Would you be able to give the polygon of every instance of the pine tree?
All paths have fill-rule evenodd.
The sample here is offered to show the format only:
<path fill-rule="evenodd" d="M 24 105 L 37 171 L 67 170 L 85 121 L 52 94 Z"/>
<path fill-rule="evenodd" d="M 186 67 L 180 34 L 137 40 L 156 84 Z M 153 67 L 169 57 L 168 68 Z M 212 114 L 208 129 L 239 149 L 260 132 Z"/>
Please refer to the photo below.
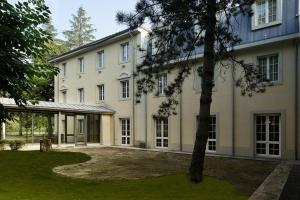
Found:
<path fill-rule="evenodd" d="M 203 49 L 204 54 L 203 59 L 203 66 L 197 69 L 198 73 L 201 78 L 201 96 L 199 101 L 200 107 L 194 148 L 190 168 L 189 167 L 190 180 L 194 182 L 201 182 L 203 177 L 204 160 L 209 128 L 210 110 L 212 99 L 212 90 L 214 86 L 214 74 L 216 64 L 222 72 L 229 71 L 233 74 L 234 81 L 236 81 L 236 85 L 240 87 L 243 95 L 264 92 L 267 84 L 257 84 L 261 78 L 258 69 L 254 64 L 245 62 L 236 57 L 234 51 L 234 47 L 242 41 L 234 30 L 234 26 L 235 18 L 244 15 L 250 16 L 252 13 L 251 6 L 255 0 L 143 0 L 139 0 L 133 13 L 118 12 L 117 16 L 117 20 L 122 23 L 126 23 L 131 29 L 138 27 L 148 20 L 152 26 L 152 31 L 150 34 L 150 40 L 148 52 L 142 64 L 137 66 L 137 86 L 138 90 L 136 95 L 139 103 L 141 95 L 154 91 L 156 80 L 158 73 L 169 72 L 176 73 L 176 78 L 168 84 L 165 92 L 166 100 L 159 106 L 158 115 L 167 117 L 172 114 L 176 114 L 176 107 L 178 103 L 178 97 L 182 90 L 182 86 L 186 78 L 189 76 L 197 61 L 196 49 Z M 243 73 L 237 74 L 235 73 L 238 68 Z"/>
<path fill-rule="evenodd" d="M 90 20 L 91 18 L 86 16 L 86 11 L 82 8 L 84 7 L 80 7 L 78 10 L 76 15 L 72 14 L 73 19 L 71 20 L 70 21 L 71 25 L 71 29 L 63 32 L 64 36 L 66 37 L 67 41 L 66 43 L 68 48 L 73 49 L 79 47 L 95 39 L 94 35 L 92 34 L 97 30 L 95 29 L 94 29 L 92 24 L 90 24 Z"/>

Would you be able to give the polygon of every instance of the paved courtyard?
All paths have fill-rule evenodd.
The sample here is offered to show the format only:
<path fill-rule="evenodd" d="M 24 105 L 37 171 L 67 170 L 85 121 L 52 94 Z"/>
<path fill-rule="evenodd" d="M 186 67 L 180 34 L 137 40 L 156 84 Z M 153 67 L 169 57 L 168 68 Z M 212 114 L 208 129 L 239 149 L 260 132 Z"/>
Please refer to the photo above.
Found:
<path fill-rule="evenodd" d="M 60 175 L 87 179 L 100 180 L 139 179 L 147 177 L 154 177 L 175 174 L 183 174 L 187 172 L 190 163 L 191 155 L 189 154 L 163 153 L 165 152 L 144 151 L 131 149 L 113 148 L 108 148 L 77 148 L 65 150 L 63 151 L 81 152 L 90 155 L 92 160 L 82 163 L 57 167 L 52 170 Z M 250 196 L 255 190 L 273 170 L 278 163 L 279 162 L 261 161 L 213 157 L 207 157 L 205 161 L 205 175 L 216 177 L 227 180 L 234 184 L 234 185 L 238 191 Z"/>

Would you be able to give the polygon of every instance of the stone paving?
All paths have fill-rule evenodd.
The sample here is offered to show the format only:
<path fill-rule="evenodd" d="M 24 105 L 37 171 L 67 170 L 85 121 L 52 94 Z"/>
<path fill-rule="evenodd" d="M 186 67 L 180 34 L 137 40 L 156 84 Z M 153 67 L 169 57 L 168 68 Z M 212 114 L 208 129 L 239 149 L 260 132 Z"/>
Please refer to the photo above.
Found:
<path fill-rule="evenodd" d="M 294 165 L 290 173 L 287 181 L 282 191 L 280 198 L 280 200 L 299 200 L 300 198 L 300 165 Z"/>
<path fill-rule="evenodd" d="M 265 180 L 259 187 L 251 196 L 248 200 L 277 200 L 280 198 L 281 192 L 283 189 L 287 180 L 292 167 L 292 164 L 287 162 L 282 162 L 284 163 L 279 164 L 274 170 Z"/>

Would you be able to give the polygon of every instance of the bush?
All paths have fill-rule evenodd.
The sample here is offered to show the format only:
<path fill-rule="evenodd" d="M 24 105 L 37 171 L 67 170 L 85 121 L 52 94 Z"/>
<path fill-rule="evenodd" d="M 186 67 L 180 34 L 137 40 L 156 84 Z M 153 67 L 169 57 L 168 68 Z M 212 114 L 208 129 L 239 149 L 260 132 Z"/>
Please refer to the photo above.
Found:
<path fill-rule="evenodd" d="M 13 150 L 18 150 L 22 148 L 25 144 L 25 142 L 21 140 L 16 140 L 12 141 L 9 141 L 8 143 L 12 151 Z"/>
<path fill-rule="evenodd" d="M 5 149 L 5 144 L 7 144 L 7 141 L 3 140 L 0 140 L 0 151 Z"/>

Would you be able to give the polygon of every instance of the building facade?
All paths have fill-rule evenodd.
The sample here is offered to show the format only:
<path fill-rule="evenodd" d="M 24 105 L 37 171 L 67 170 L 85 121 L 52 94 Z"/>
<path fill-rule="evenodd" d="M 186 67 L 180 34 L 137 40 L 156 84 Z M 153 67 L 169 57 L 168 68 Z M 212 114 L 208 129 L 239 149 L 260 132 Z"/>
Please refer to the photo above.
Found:
<path fill-rule="evenodd" d="M 266 92 L 249 97 L 241 95 L 240 89 L 235 87 L 234 79 L 239 75 L 240 71 L 216 71 L 212 105 L 209 137 L 207 145 L 207 153 L 221 155 L 256 158 L 299 159 L 300 153 L 299 113 L 300 109 L 299 56 L 299 27 L 300 21 L 299 16 L 300 10 L 298 0 L 260 0 L 253 5 L 254 15 L 250 17 L 241 15 L 234 26 L 243 42 L 235 48 L 237 55 L 246 62 L 253 63 L 259 67 L 264 78 L 269 80 L 274 84 L 266 88 Z M 183 86 L 183 91 L 178 100 L 177 114 L 166 118 L 155 118 L 159 105 L 164 99 L 164 88 L 176 76 L 176 69 L 168 73 L 162 73 L 157 79 L 156 92 L 142 96 L 141 103 L 136 103 L 135 96 L 136 87 L 134 74 L 136 69 L 136 65 L 142 61 L 144 52 L 139 51 L 139 47 L 146 47 L 148 40 L 148 30 L 140 28 L 133 31 L 126 30 L 107 37 L 66 53 L 50 60 L 60 69 L 60 73 L 55 79 L 55 99 L 56 103 L 100 105 L 115 111 L 111 116 L 98 116 L 99 120 L 78 121 L 83 119 L 78 118 L 76 124 L 69 123 L 67 117 L 61 123 L 71 132 L 77 130 L 85 130 L 89 132 L 90 127 L 97 123 L 99 139 L 91 141 L 105 145 L 130 146 L 145 148 L 187 152 L 192 152 L 194 143 L 201 88 L 200 79 L 196 73 L 197 67 L 203 64 L 203 49 L 197 49 L 197 63 L 192 70 L 192 74 L 188 77 Z M 70 139 L 69 143 L 74 143 L 76 139 Z M 65 129 L 60 134 L 67 134 Z"/>

